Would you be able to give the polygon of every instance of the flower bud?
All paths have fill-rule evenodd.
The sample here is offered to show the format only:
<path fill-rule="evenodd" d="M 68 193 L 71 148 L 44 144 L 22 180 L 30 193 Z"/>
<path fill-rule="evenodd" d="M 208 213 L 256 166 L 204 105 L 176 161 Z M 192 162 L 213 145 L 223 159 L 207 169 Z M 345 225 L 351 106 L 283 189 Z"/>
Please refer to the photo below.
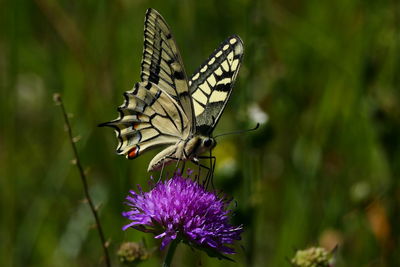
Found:
<path fill-rule="evenodd" d="M 132 242 L 126 242 L 122 243 L 117 253 L 118 256 L 120 261 L 121 262 L 125 264 L 138 263 L 147 260 L 149 257 L 149 253 L 145 247 L 140 243 Z"/>
<path fill-rule="evenodd" d="M 333 267 L 333 260 L 332 253 L 329 252 L 325 249 L 321 247 L 313 247 L 303 250 L 298 250 L 293 258 L 292 257 L 291 263 L 296 267 Z"/>

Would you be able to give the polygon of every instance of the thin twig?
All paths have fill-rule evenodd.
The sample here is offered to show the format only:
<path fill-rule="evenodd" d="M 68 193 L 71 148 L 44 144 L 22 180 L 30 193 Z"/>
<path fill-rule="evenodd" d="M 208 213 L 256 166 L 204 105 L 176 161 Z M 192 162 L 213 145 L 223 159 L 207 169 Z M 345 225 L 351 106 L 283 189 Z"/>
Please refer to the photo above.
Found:
<path fill-rule="evenodd" d="M 60 94 L 54 94 L 54 100 L 61 108 L 67 129 L 68 134 L 69 138 L 74 154 L 75 158 L 75 162 L 79 172 L 83 186 L 85 196 L 88 202 L 93 215 L 95 220 L 98 231 L 99 236 L 101 240 L 102 245 L 106 264 L 107 267 L 111 267 L 111 264 L 108 251 L 106 241 L 103 232 L 98 214 L 89 193 L 88 185 L 85 173 L 78 155 L 77 149 L 74 140 L 72 133 L 72 129 Z"/>

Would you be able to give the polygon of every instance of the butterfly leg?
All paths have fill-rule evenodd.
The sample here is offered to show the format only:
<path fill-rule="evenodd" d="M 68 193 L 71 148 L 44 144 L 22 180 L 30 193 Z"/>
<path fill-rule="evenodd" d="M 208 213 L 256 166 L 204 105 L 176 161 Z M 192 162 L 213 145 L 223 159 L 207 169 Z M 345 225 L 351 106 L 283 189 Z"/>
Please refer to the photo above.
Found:
<path fill-rule="evenodd" d="M 200 177 L 201 179 L 200 172 L 201 168 L 203 168 L 207 170 L 207 176 L 211 169 L 208 167 L 204 165 L 199 163 L 199 161 L 191 161 L 194 163 L 198 164 L 199 168 L 199 175 L 197 177 L 198 182 L 200 182 Z M 203 182 L 203 187 L 207 188 L 206 187 L 206 185 L 207 177 Z"/>
<path fill-rule="evenodd" d="M 175 168 L 175 172 L 177 172 L 177 171 L 181 174 L 183 174 L 184 173 L 186 161 L 181 159 L 177 159 L 177 163 Z M 181 166 L 183 167 L 179 168 L 179 166 L 180 162 L 182 164 Z"/>
<path fill-rule="evenodd" d="M 165 165 L 165 161 L 163 161 L 162 168 L 161 169 L 159 178 L 157 182 L 158 184 L 161 180 L 162 176 Z"/>
<path fill-rule="evenodd" d="M 197 162 L 196 164 L 198 165 L 198 170 L 197 179 L 198 183 L 200 181 L 201 173 L 201 167 L 199 162 L 196 158 Z"/>
<path fill-rule="evenodd" d="M 165 165 L 165 160 L 168 159 L 169 159 L 177 161 L 177 164 L 174 172 L 176 172 L 178 164 L 179 164 L 180 159 L 175 157 L 169 156 L 167 156 L 163 158 L 162 167 L 160 172 L 160 176 L 158 182 L 161 180 L 163 172 Z"/>
<path fill-rule="evenodd" d="M 186 161 L 182 161 L 182 166 L 181 171 L 182 175 L 185 169 L 185 167 Z"/>
<path fill-rule="evenodd" d="M 210 165 L 212 169 L 211 170 L 210 179 L 212 186 L 213 189 L 215 189 L 213 182 L 215 168 L 216 162 L 216 157 L 214 156 L 212 156 L 212 150 L 209 150 L 209 153 Z"/>
<path fill-rule="evenodd" d="M 201 167 L 205 167 L 206 166 L 202 166 L 197 158 L 194 158 L 190 161 L 193 161 L 191 162 L 198 166 L 198 171 L 196 175 L 195 173 L 195 181 L 198 182 L 200 181 L 201 173 Z"/>
<path fill-rule="evenodd" d="M 210 152 L 210 156 L 199 156 L 198 159 L 209 159 L 210 161 L 210 167 L 206 167 L 206 166 L 200 164 L 200 166 L 208 170 L 207 173 L 206 177 L 203 184 L 207 188 L 211 182 L 211 184 L 212 188 L 214 189 L 213 179 L 214 175 L 215 168 L 216 162 L 216 157 L 211 155 L 211 153 Z"/>
<path fill-rule="evenodd" d="M 213 184 L 214 180 L 214 175 L 216 163 L 216 158 L 214 155 L 213 157 L 210 150 L 210 165 L 212 166 L 211 177 L 211 184 L 214 191 L 215 191 L 214 182 Z"/>
<path fill-rule="evenodd" d="M 179 164 L 181 160 L 182 159 L 178 158 L 176 160 L 177 162 L 175 168 L 174 173 L 177 173 L 177 170 L 179 173 Z M 180 172 L 181 174 L 183 173 L 181 172 Z"/>

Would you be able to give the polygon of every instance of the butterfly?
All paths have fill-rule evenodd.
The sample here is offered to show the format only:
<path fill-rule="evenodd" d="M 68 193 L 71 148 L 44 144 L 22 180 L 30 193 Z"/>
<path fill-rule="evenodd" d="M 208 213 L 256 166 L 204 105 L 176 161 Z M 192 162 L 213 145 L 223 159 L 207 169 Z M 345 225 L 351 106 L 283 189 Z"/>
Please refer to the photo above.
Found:
<path fill-rule="evenodd" d="M 114 128 L 119 142 L 117 149 L 117 154 L 124 155 L 129 159 L 134 159 L 146 151 L 159 146 L 167 146 L 149 162 L 148 171 L 159 170 L 170 163 L 190 160 L 198 163 L 199 155 L 211 149 L 217 144 L 211 135 L 224 109 L 231 94 L 234 83 L 239 70 L 243 54 L 243 42 L 238 36 L 234 35 L 226 39 L 199 68 L 188 80 L 177 46 L 170 29 L 163 17 L 155 10 L 150 8 L 146 11 L 144 26 L 144 47 L 141 65 L 141 82 L 136 83 L 133 89 L 124 93 L 125 100 L 123 105 L 118 108 L 119 115 L 117 119 L 100 125 Z"/>

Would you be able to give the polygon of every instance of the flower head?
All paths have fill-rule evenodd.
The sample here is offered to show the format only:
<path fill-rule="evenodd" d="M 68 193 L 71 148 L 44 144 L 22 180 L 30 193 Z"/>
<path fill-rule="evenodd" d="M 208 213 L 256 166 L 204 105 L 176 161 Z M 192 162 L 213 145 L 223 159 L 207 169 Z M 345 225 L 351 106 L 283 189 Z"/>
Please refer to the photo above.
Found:
<path fill-rule="evenodd" d="M 240 233 L 243 231 L 242 226 L 236 227 L 232 226 L 228 222 L 230 212 L 227 208 L 230 202 L 223 199 L 213 193 L 206 191 L 202 186 L 188 178 L 183 178 L 180 174 L 176 174 L 171 179 L 157 183 L 150 192 L 143 192 L 139 187 L 139 192 L 130 191 L 130 195 L 126 199 L 126 204 L 130 206 L 131 210 L 123 213 L 124 218 L 125 217 L 132 221 L 123 227 L 123 231 L 130 227 L 145 232 L 155 233 L 157 239 L 162 239 L 161 249 L 165 247 L 173 240 L 182 240 L 199 248 L 208 249 L 222 253 L 231 254 L 235 253 L 233 249 L 225 245 L 231 244 L 236 240 L 240 240 Z"/>

